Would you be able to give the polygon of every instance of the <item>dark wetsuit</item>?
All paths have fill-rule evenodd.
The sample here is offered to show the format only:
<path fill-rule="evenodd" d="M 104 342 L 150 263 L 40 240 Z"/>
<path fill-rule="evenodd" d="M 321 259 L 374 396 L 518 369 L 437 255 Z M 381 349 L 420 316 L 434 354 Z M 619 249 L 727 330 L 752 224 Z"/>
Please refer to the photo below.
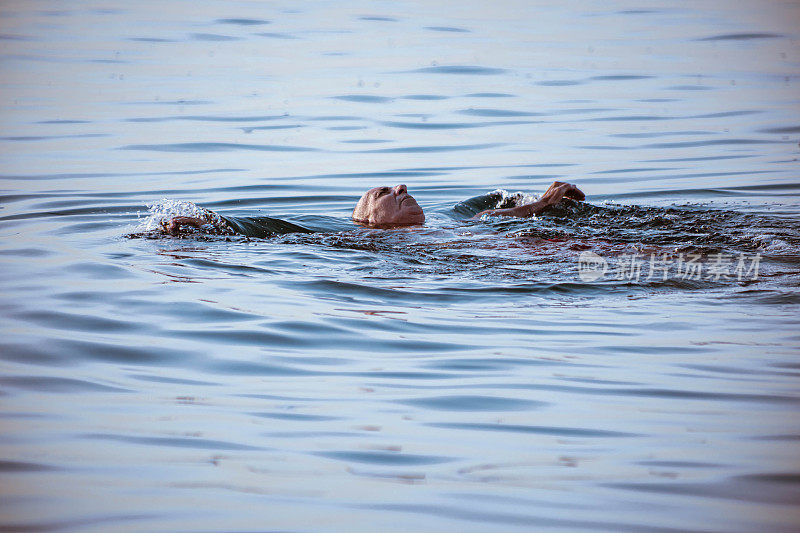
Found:
<path fill-rule="evenodd" d="M 244 235 L 251 237 L 262 238 L 278 234 L 295 233 L 312 233 L 312 230 L 290 222 L 275 218 L 263 216 L 264 217 L 240 217 L 224 216 L 220 215 L 220 217 L 229 227 L 234 233 Z"/>
<path fill-rule="evenodd" d="M 256 238 L 262 238 L 291 233 L 327 233 L 352 230 L 356 227 L 352 221 L 345 221 L 336 217 L 310 215 L 287 217 L 292 220 L 285 220 L 267 216 L 249 217 L 229 216 L 219 215 L 219 217 L 233 233 Z"/>
<path fill-rule="evenodd" d="M 351 221 L 345 221 L 336 217 L 307 215 L 290 217 L 290 221 L 267 216 L 251 217 L 225 216 L 219 215 L 220 219 L 224 222 L 233 233 L 250 237 L 261 238 L 290 233 L 326 233 L 352 230 L 357 226 Z M 488 209 L 514 207 L 522 200 L 522 196 L 518 194 L 504 196 L 501 192 L 495 191 L 465 200 L 443 211 L 449 217 L 458 220 L 468 219 L 480 212 Z"/>

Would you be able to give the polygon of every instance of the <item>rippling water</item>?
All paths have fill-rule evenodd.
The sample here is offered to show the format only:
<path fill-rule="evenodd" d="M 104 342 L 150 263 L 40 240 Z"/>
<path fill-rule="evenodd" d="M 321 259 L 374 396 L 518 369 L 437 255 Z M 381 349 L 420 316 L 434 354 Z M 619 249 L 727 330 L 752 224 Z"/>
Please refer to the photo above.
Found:
<path fill-rule="evenodd" d="M 800 6 L 795 2 L 696 2 L 678 7 L 620 2 L 415 3 L 170 2 L 17 2 L 0 7 L 0 245 L 3 334 L 0 344 L 0 531 L 508 531 L 795 531 L 800 523 L 798 311 L 800 307 L 800 148 Z M 164 236 L 148 226 L 165 206 L 183 210 L 201 206 L 229 217 L 267 215 L 320 230 L 263 239 L 212 235 Z M 533 220 L 473 219 L 462 201 L 497 189 L 536 195 L 556 178 L 580 184 L 589 201 L 566 204 Z M 365 188 L 405 182 L 429 216 L 423 229 L 368 230 L 349 223 L 351 209 Z M 612 270 L 588 280 L 580 268 L 587 252 L 601 257 Z M 678 261 L 693 255 L 706 271 L 700 279 L 680 276 Z M 730 259 L 730 276 L 710 276 L 715 259 Z M 653 275 L 649 264 L 656 259 L 669 267 Z M 623 270 L 626 261 L 640 261 L 641 272 Z M 739 260 L 751 273 L 734 275 Z"/>

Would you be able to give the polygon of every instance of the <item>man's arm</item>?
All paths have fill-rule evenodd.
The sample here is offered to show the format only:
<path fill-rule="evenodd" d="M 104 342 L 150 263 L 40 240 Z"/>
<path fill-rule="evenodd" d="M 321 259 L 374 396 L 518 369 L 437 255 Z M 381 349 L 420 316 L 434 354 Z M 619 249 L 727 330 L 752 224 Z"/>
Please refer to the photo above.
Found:
<path fill-rule="evenodd" d="M 492 209 L 480 212 L 472 218 L 478 218 L 484 215 L 517 217 L 522 218 L 531 217 L 540 213 L 546 208 L 557 204 L 565 198 L 581 201 L 585 200 L 585 194 L 573 184 L 555 181 L 548 189 L 537 201 L 530 204 L 502 209 Z"/>
<path fill-rule="evenodd" d="M 208 223 L 207 221 L 196 217 L 178 216 L 180 217 L 174 217 L 170 220 L 164 223 L 164 229 L 166 233 L 175 236 L 179 235 L 181 226 L 191 226 L 199 229 L 204 225 Z"/>

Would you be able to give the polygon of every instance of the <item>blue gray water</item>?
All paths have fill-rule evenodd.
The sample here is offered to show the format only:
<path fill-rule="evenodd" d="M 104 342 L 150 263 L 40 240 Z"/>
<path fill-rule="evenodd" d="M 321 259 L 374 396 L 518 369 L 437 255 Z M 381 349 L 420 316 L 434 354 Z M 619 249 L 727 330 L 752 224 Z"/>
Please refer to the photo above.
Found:
<path fill-rule="evenodd" d="M 36 0 L 0 6 L 0 316 L 0 531 L 704 531 L 796 531 L 800 523 L 800 372 L 798 324 L 800 269 L 800 3 L 696 1 L 675 8 L 648 2 L 329 2 L 53 2 Z M 298 222 L 328 220 L 325 232 L 256 239 L 202 235 L 168 238 L 147 228 L 161 208 L 191 203 L 231 216 L 268 215 Z M 568 205 L 536 220 L 465 221 L 450 215 L 457 202 L 495 189 L 536 195 L 555 179 L 578 183 L 589 205 Z M 354 227 L 347 220 L 358 196 L 368 187 L 405 183 L 429 215 L 424 228 L 386 231 Z M 591 251 L 614 267 L 639 256 L 642 274 L 581 278 L 580 258 Z M 716 257 L 730 260 L 728 276 L 679 277 L 677 261 L 694 253 L 708 270 Z M 671 263 L 671 270 L 649 275 L 650 257 Z M 758 256 L 758 274 L 734 272 L 739 259 L 750 268 Z"/>

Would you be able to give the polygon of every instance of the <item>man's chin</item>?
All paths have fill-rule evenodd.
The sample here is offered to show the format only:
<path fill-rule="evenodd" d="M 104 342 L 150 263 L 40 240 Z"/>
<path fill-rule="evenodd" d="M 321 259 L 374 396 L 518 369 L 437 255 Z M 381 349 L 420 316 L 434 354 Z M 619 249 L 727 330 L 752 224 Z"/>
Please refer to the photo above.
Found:
<path fill-rule="evenodd" d="M 424 214 L 421 211 L 419 214 L 409 215 L 389 221 L 381 221 L 370 224 L 370 226 L 378 228 L 387 228 L 422 225 L 425 220 Z"/>
<path fill-rule="evenodd" d="M 398 225 L 420 225 L 424 223 L 425 219 L 424 215 L 421 213 L 415 216 L 405 217 L 402 221 L 398 222 Z"/>
<path fill-rule="evenodd" d="M 421 207 L 415 204 L 414 203 L 413 208 L 409 205 L 407 209 L 402 213 L 401 220 L 408 224 L 420 224 L 424 223 L 425 219 L 424 213 Z"/>

